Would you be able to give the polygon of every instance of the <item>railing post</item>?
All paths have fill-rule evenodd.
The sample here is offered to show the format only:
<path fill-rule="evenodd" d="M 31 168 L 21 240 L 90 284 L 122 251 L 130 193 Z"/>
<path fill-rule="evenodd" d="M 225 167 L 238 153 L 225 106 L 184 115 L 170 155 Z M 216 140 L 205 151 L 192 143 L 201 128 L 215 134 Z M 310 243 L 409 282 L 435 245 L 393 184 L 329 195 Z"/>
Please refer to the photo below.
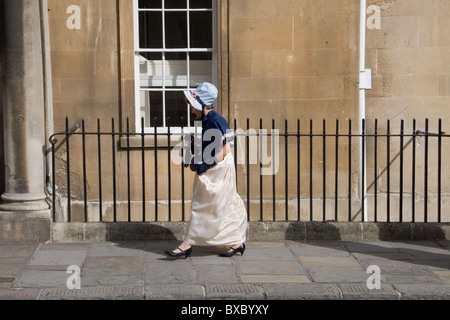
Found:
<path fill-rule="evenodd" d="M 181 198 L 182 206 L 182 220 L 184 223 L 185 219 L 185 181 L 184 170 L 185 160 L 186 155 L 184 154 L 185 150 L 184 144 L 185 142 L 184 127 L 182 127 L 181 135 L 181 151 L 182 155 L 181 174 L 181 194 L 182 200 Z M 183 122 L 183 117 L 181 120 L 182 124 Z"/>
<path fill-rule="evenodd" d="M 288 213 L 288 122 L 286 118 L 285 121 L 285 221 L 287 221 L 289 220 Z"/>
<path fill-rule="evenodd" d="M 168 221 L 171 221 L 171 151 L 171 141 L 170 143 L 171 136 L 170 117 L 168 117 L 167 120 L 167 125 L 168 129 L 167 133 L 168 147 L 168 159 L 167 157 L 168 165 Z"/>
<path fill-rule="evenodd" d="M 248 117 L 246 121 L 247 123 L 246 144 L 246 161 L 247 181 L 247 209 L 248 221 L 250 221 L 250 136 L 249 138 L 250 132 L 250 126 L 249 119 Z M 236 140 L 235 145 L 236 146 L 237 145 L 237 141 Z"/>
<path fill-rule="evenodd" d="M 86 163 L 86 137 L 85 122 L 86 121 L 82 120 L 82 153 L 83 173 L 83 188 L 84 208 L 84 222 L 88 222 L 87 203 L 87 184 Z"/>
<path fill-rule="evenodd" d="M 155 186 L 154 190 L 155 200 L 155 220 L 157 223 L 158 219 L 158 153 L 157 130 L 157 119 L 155 116 L 154 121 L 154 166 L 155 174 L 154 173 L 155 180 Z"/>
<path fill-rule="evenodd" d="M 272 196 L 273 200 L 272 204 L 273 214 L 273 221 L 277 220 L 276 219 L 276 204 L 275 177 L 275 173 L 273 170 L 272 175 Z M 275 155 L 274 148 L 275 144 L 273 140 L 271 140 L 271 144 L 272 148 L 271 152 L 272 162 L 272 166 L 275 162 Z M 275 138 L 274 137 L 275 124 L 275 120 L 273 118 L 272 120 L 272 126 L 271 139 Z"/>
<path fill-rule="evenodd" d="M 378 155 L 378 119 L 375 119 L 374 138 L 374 222 L 378 222 L 377 205 L 377 197 L 378 197 L 377 192 L 378 186 L 377 188 L 378 180 L 378 167 L 377 169 L 378 163 L 378 159 L 377 161 Z"/>
<path fill-rule="evenodd" d="M 101 149 L 101 134 L 100 119 L 97 119 L 97 138 L 98 158 L 98 169 L 99 189 L 99 222 L 102 222 L 103 219 L 102 214 L 102 201 L 103 203 L 102 194 L 102 162 L 101 158 L 102 154 Z"/>
<path fill-rule="evenodd" d="M 439 224 L 441 221 L 441 189 L 442 169 L 442 119 L 439 119 L 438 122 L 438 201 L 437 205 L 438 213 L 437 211 L 438 216 L 437 219 Z"/>
<path fill-rule="evenodd" d="M 71 193 L 70 166 L 70 142 L 69 125 L 69 121 L 67 117 L 66 116 L 65 128 L 66 148 L 66 160 L 67 158 L 66 165 L 67 186 L 67 218 L 68 222 L 71 222 Z"/>
<path fill-rule="evenodd" d="M 424 222 L 428 222 L 428 150 L 429 144 L 428 146 L 429 140 L 429 122 L 428 118 L 426 119 L 425 120 L 425 155 L 424 182 Z"/>
<path fill-rule="evenodd" d="M 416 167 L 416 134 L 417 136 L 416 127 L 416 119 L 413 119 L 413 135 L 412 139 L 413 143 L 412 150 L 412 183 L 411 181 L 412 187 L 412 192 L 411 190 L 412 196 L 412 204 L 411 202 L 412 209 L 411 207 L 412 215 L 412 222 L 415 222 L 415 189 L 416 171 L 415 173 Z"/>
<path fill-rule="evenodd" d="M 335 200 L 335 221 L 338 221 L 338 181 L 339 163 L 338 165 L 339 159 L 339 121 L 340 120 L 336 119 L 336 124 L 335 145 Z"/>
<path fill-rule="evenodd" d="M 260 221 L 263 221 L 263 185 L 262 166 L 262 161 L 261 163 L 262 157 L 262 141 L 261 137 L 262 127 L 262 120 L 260 117 L 260 122 L 259 141 L 260 151 L 259 149 L 260 155 L 260 198 Z"/>
<path fill-rule="evenodd" d="M 390 121 L 388 118 L 387 123 L 387 132 L 386 136 L 387 140 L 387 146 L 386 150 L 387 158 L 387 203 L 387 222 L 390 222 Z"/>
<path fill-rule="evenodd" d="M 313 145 L 312 147 L 313 141 L 313 121 L 314 120 L 310 119 L 310 132 L 309 136 L 310 144 L 310 155 L 309 159 L 310 165 L 310 174 L 309 172 L 310 183 L 309 188 L 310 186 L 310 221 L 313 221 Z"/>
<path fill-rule="evenodd" d="M 323 132 L 322 136 L 323 142 L 322 140 L 323 146 L 323 160 L 322 158 L 323 164 L 323 208 L 322 206 L 323 215 L 322 219 L 324 223 L 326 220 L 326 121 L 327 120 L 323 119 Z"/>
<path fill-rule="evenodd" d="M 349 119 L 348 140 L 348 221 L 352 221 L 351 212 L 351 182 L 352 172 L 351 174 L 352 167 L 351 163 L 352 157 L 351 155 L 352 151 L 352 123 L 351 119 Z"/>
<path fill-rule="evenodd" d="M 142 116 L 141 121 L 141 167 L 142 173 L 141 171 L 142 194 L 142 221 L 145 222 L 146 220 L 146 188 L 145 175 L 146 171 L 145 164 L 145 126 L 144 119 Z"/>
<path fill-rule="evenodd" d="M 116 187 L 116 163 L 115 152 L 116 148 L 115 131 L 115 123 L 114 118 L 112 118 L 111 125 L 112 151 L 112 166 L 113 186 L 113 221 L 117 223 L 117 206 Z"/>
<path fill-rule="evenodd" d="M 367 221 L 366 200 L 366 145 L 366 122 L 364 118 L 362 119 L 361 128 L 361 220 L 362 222 Z"/>
<path fill-rule="evenodd" d="M 127 165 L 127 198 L 128 218 L 128 222 L 131 222 L 131 190 L 130 192 L 131 187 L 131 183 L 130 178 L 131 180 L 130 171 L 130 137 L 129 118 L 127 118 L 126 121 L 126 145 Z"/>
<path fill-rule="evenodd" d="M 399 202 L 399 222 L 403 222 L 403 163 L 404 159 L 403 155 L 404 151 L 403 152 L 404 144 L 404 121 L 402 118 L 401 122 L 400 135 L 400 171 L 399 176 L 400 174 L 399 181 L 400 187 Z"/>
<path fill-rule="evenodd" d="M 300 171 L 301 165 L 300 155 L 301 157 L 300 148 L 300 119 L 297 119 L 297 220 L 299 221 L 301 220 L 300 213 L 301 194 L 300 189 L 300 176 L 301 178 Z"/>
<path fill-rule="evenodd" d="M 53 138 L 50 140 L 51 146 L 51 154 L 52 154 L 51 158 L 52 164 L 52 216 L 53 222 L 56 222 L 56 184 L 55 155 L 56 150 L 55 147 L 56 142 L 57 144 L 57 139 Z"/>

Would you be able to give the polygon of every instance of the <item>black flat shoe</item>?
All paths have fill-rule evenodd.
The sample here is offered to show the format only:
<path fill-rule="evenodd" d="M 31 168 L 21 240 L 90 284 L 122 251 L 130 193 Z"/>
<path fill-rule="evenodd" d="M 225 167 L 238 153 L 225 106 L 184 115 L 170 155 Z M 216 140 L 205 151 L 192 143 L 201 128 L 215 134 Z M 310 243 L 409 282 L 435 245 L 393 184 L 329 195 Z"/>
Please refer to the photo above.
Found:
<path fill-rule="evenodd" d="M 246 248 L 245 244 L 243 243 L 237 248 L 232 248 L 230 249 L 232 250 L 225 253 L 219 255 L 222 257 L 231 257 L 235 255 L 235 254 L 239 252 L 242 256 L 243 255 Z"/>
<path fill-rule="evenodd" d="M 181 252 L 176 253 L 172 251 L 165 251 L 164 253 L 170 257 L 173 258 L 178 258 L 184 256 L 185 259 L 187 259 L 192 252 L 192 247 L 188 249 L 183 251 L 183 250 L 178 247 L 177 249 L 181 250 L 179 251 Z"/>

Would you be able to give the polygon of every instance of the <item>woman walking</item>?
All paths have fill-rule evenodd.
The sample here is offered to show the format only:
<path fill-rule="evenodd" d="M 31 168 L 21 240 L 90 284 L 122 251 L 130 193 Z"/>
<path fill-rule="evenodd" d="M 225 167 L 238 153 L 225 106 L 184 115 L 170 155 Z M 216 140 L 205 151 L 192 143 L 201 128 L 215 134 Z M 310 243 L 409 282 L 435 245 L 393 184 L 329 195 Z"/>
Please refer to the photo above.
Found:
<path fill-rule="evenodd" d="M 219 255 L 226 257 L 230 257 L 238 253 L 244 254 L 247 228 L 247 213 L 243 201 L 237 192 L 234 160 L 231 151 L 230 142 L 234 139 L 234 135 L 225 119 L 214 110 L 213 103 L 217 98 L 218 90 L 213 84 L 205 82 L 193 90 L 184 91 L 186 102 L 190 105 L 192 113 L 198 118 L 202 120 L 202 130 L 201 157 L 193 157 L 189 166 L 191 170 L 195 172 L 193 196 L 191 207 L 191 219 L 183 242 L 174 251 L 164 251 L 168 256 L 174 258 L 182 257 L 188 258 L 192 251 L 192 245 L 206 246 L 229 247 L 228 251 Z"/>

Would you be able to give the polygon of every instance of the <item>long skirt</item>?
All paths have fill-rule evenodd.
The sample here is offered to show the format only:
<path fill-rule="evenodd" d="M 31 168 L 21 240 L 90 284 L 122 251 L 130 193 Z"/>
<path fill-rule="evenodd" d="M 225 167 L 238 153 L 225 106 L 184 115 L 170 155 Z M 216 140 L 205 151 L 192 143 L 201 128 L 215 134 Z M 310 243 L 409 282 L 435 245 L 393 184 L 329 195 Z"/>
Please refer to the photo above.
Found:
<path fill-rule="evenodd" d="M 235 166 L 233 157 L 230 152 L 222 161 L 201 175 L 196 174 L 194 180 L 194 188 L 191 208 L 192 214 L 184 241 L 190 245 L 209 246 L 230 246 L 244 243 L 246 239 L 247 225 L 247 213 L 242 199 L 237 192 Z"/>

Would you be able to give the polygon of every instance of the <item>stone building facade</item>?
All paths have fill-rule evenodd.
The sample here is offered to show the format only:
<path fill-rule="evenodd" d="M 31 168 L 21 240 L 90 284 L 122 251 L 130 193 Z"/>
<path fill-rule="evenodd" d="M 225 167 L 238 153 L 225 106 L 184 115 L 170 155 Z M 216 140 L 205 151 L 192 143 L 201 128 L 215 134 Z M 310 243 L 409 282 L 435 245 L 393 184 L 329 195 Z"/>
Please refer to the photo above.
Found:
<path fill-rule="evenodd" d="M 113 118 L 117 132 L 127 132 L 127 118 L 130 133 L 166 133 L 169 127 L 174 131 L 194 124 L 180 91 L 203 81 L 214 82 L 220 90 L 216 108 L 233 125 L 246 130 L 248 118 L 250 128 L 271 128 L 273 122 L 283 133 L 286 123 L 289 132 L 295 132 L 300 119 L 302 131 L 309 132 L 310 119 L 314 122 L 313 132 L 322 132 L 324 120 L 327 132 L 335 132 L 337 119 L 345 134 L 351 118 L 354 133 L 360 131 L 361 105 L 361 89 L 365 98 L 364 111 L 367 133 L 374 133 L 374 120 L 378 119 L 377 131 L 385 134 L 389 118 L 392 132 L 399 131 L 401 120 L 405 122 L 405 131 L 412 132 L 413 119 L 417 120 L 416 129 L 425 131 L 425 118 L 429 119 L 429 131 L 436 132 L 439 117 L 443 120 L 445 130 L 450 100 L 450 44 L 449 29 L 450 3 L 445 0 L 367 0 L 364 7 L 365 69 L 370 70 L 367 77 L 361 78 L 361 0 L 13 0 L 2 0 L 2 65 L 3 74 L 1 110 L 3 119 L 0 171 L 4 216 L 20 210 L 27 220 L 30 211 L 43 220 L 50 205 L 44 200 L 49 197 L 48 184 L 51 168 L 47 156 L 49 135 L 66 130 L 66 117 L 69 128 L 80 128 L 83 119 L 86 132 L 97 132 L 100 119 L 102 131 L 111 131 Z M 151 135 L 145 141 L 149 204 L 146 221 L 155 221 L 152 185 L 158 176 L 159 220 L 168 221 L 167 194 L 169 168 L 175 173 L 176 165 L 161 161 L 156 172 L 152 162 L 155 142 Z M 62 136 L 58 137 L 55 171 L 61 199 L 58 220 L 67 219 L 65 200 L 67 196 L 66 147 Z M 82 220 L 82 161 L 74 158 L 71 162 L 73 220 Z M 131 171 L 133 194 L 141 194 L 140 138 L 132 136 L 129 142 L 132 150 Z M 117 179 L 121 182 L 116 193 L 121 200 L 126 198 L 124 164 L 128 157 L 123 148 L 127 142 L 123 137 L 117 140 Z M 258 220 L 260 211 L 259 179 L 251 179 L 249 190 L 244 182 L 237 184 L 241 193 L 251 192 L 250 220 Z M 181 193 L 180 176 L 173 175 L 172 180 L 172 220 L 179 221 L 181 208 L 190 204 L 179 201 Z M 105 221 L 112 219 L 111 176 L 105 173 L 103 183 L 104 206 L 102 214 Z M 289 219 L 295 219 L 297 210 L 297 185 L 292 181 L 287 188 L 289 203 Z M 98 180 L 88 181 L 90 212 L 98 209 Z M 358 195 L 358 144 L 354 143 L 353 189 Z M 111 146 L 102 142 L 103 169 L 111 171 Z M 239 176 L 258 175 L 259 166 L 238 165 Z M 367 184 L 374 181 L 372 151 L 367 151 Z M 280 192 L 275 215 L 277 220 L 284 220 L 284 193 Z M 158 157 L 167 158 L 168 141 L 160 136 Z M 264 177 L 264 198 L 272 197 L 271 177 Z M 321 177 L 323 166 L 319 155 L 313 154 L 314 170 Z M 296 163 L 295 139 L 289 145 L 289 163 Z M 77 136 L 71 145 L 73 158 L 81 149 L 81 140 Z M 133 203 L 132 219 L 140 220 L 141 204 Z M 88 163 L 93 163 L 97 156 L 88 157 L 97 146 L 93 142 L 87 146 Z M 186 174 L 186 198 L 190 199 L 192 175 Z M 323 187 L 321 178 L 314 185 L 313 196 L 321 194 Z M 347 181 L 338 181 L 342 199 L 348 191 Z M 301 192 L 302 202 L 309 203 L 311 193 L 305 188 Z M 277 176 L 274 189 L 284 191 L 284 181 Z M 334 182 L 324 186 L 328 195 L 333 194 Z M 10 96 L 19 83 L 24 84 L 15 97 Z M 89 165 L 88 176 L 96 174 L 97 167 Z M 341 212 L 347 212 L 348 201 L 341 201 Z M 380 178 L 378 192 L 386 191 L 386 186 Z M 300 158 L 305 164 L 310 155 L 305 151 Z M 339 159 L 341 170 L 346 170 L 347 161 Z M 126 211 L 126 200 L 119 205 L 119 212 Z M 392 191 L 398 193 L 398 182 L 393 182 Z M 362 79 L 369 82 L 368 87 L 360 87 Z M 332 174 L 333 166 L 328 164 L 326 174 Z M 309 216 L 306 205 L 300 216 Z M 264 211 L 263 218 L 271 219 L 271 213 Z M 380 162 L 380 176 L 387 165 Z M 449 186 L 444 184 L 443 193 L 447 195 Z M 435 197 L 437 191 L 433 185 L 430 191 Z M 328 155 L 335 151 L 330 142 Z M 17 179 L 24 183 L 24 188 L 18 187 Z M 447 163 L 443 163 L 443 172 L 448 172 Z M 349 147 L 343 143 L 341 155 Z M 380 158 L 385 158 L 385 149 L 380 152 Z M 308 175 L 301 173 L 302 184 Z M 280 162 L 281 175 L 286 167 Z M 17 104 L 25 106 L 23 110 L 17 110 Z M 368 206 L 372 207 L 372 198 L 368 197 Z M 89 219 L 99 219 L 93 212 Z"/>

